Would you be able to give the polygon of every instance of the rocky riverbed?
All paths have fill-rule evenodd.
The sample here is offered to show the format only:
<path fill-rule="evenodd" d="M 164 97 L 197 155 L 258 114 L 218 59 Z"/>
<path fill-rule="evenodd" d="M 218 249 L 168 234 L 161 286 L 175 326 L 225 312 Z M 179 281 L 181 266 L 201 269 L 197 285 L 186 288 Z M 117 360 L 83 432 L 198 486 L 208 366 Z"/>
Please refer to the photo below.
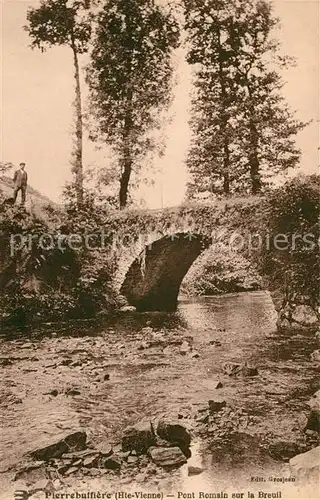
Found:
<path fill-rule="evenodd" d="M 44 325 L 35 331 L 4 332 L 2 336 L 0 366 L 2 379 L 1 390 L 1 479 L 3 500 L 10 500 L 14 490 L 23 489 L 33 492 L 32 498 L 43 498 L 43 492 L 60 492 L 72 488 L 78 491 L 99 490 L 142 489 L 162 492 L 222 489 L 247 487 L 254 477 L 283 478 L 293 487 L 289 478 L 315 474 L 311 458 L 294 458 L 318 447 L 319 396 L 315 395 L 319 378 L 319 359 L 313 354 L 317 347 L 317 338 L 306 334 L 280 335 L 275 330 L 275 316 L 270 298 L 264 291 L 198 301 L 182 302 L 177 315 L 126 313 L 99 323 L 84 322 L 60 325 Z M 263 485 L 271 491 L 280 490 L 276 480 Z"/>

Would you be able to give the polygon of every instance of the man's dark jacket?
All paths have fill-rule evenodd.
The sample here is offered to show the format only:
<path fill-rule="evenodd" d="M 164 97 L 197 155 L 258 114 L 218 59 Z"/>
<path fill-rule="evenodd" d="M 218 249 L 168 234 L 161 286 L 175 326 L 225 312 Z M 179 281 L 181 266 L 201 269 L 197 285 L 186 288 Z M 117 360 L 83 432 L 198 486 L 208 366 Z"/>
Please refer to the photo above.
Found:
<path fill-rule="evenodd" d="M 15 171 L 13 179 L 15 188 L 27 187 L 27 181 L 28 177 L 26 172 L 21 170 L 22 169 L 19 169 Z"/>

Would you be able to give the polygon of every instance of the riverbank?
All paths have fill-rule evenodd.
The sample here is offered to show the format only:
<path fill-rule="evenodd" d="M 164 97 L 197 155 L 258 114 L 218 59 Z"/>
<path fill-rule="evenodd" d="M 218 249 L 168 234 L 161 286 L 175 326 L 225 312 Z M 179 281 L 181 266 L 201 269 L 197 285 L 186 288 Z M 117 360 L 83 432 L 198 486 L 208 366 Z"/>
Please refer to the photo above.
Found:
<path fill-rule="evenodd" d="M 156 465 L 145 456 L 137 457 L 130 464 L 124 457 L 119 471 L 79 467 L 69 475 L 57 473 L 54 479 L 57 492 L 70 488 L 98 490 L 101 486 L 115 489 L 132 488 L 136 484 L 145 490 L 174 491 L 187 490 L 195 479 L 207 491 L 218 491 L 217 488 L 240 487 L 250 481 L 252 476 L 288 477 L 287 454 L 303 452 L 315 446 L 318 442 L 314 433 L 305 434 L 304 428 L 309 411 L 307 402 L 318 387 L 319 365 L 309 357 L 318 345 L 314 337 L 306 334 L 280 335 L 276 330 L 276 316 L 270 296 L 263 291 L 180 302 L 178 314 L 146 313 L 122 313 L 108 323 L 83 322 L 48 325 L 41 329 L 28 332 L 28 339 L 22 332 L 1 341 L 2 402 L 1 479 L 9 496 L 13 490 L 48 477 L 48 468 L 42 469 L 38 478 L 13 480 L 25 459 L 25 454 L 64 433 L 69 433 L 80 428 L 87 431 L 89 446 L 95 448 L 107 440 L 115 449 L 121 442 L 125 428 L 144 419 L 157 419 L 164 415 L 168 418 L 177 419 L 190 430 L 192 456 L 182 468 L 169 472 Z M 226 372 L 227 365 L 245 362 L 258 371 L 254 376 Z M 220 414 L 208 416 L 208 402 L 217 399 L 225 402 Z M 199 476 L 188 475 L 190 466 L 203 469 Z M 276 491 L 280 486 L 275 482 L 266 485 Z M 218 380 L 222 386 L 216 389 Z"/>

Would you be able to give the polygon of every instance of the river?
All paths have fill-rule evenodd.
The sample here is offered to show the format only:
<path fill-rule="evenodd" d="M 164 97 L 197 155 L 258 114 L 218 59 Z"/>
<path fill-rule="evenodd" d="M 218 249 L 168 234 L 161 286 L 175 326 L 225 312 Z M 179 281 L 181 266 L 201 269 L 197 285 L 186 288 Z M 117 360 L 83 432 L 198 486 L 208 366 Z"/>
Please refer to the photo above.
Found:
<path fill-rule="evenodd" d="M 43 438 L 80 427 L 87 429 L 90 440 L 94 443 L 107 439 L 114 444 L 119 442 L 124 428 L 146 417 L 153 418 L 165 414 L 180 415 L 190 426 L 193 437 L 189 463 L 206 469 L 199 477 L 188 476 L 186 466 L 174 473 L 155 474 L 152 478 L 144 476 L 140 480 L 148 487 L 179 488 L 189 491 L 196 483 L 206 490 L 231 485 L 235 488 L 247 483 L 254 474 L 288 475 L 286 465 L 270 453 L 270 446 L 279 441 L 307 445 L 302 430 L 308 410 L 306 402 L 317 389 L 319 373 L 310 359 L 310 353 L 317 348 L 314 337 L 306 334 L 280 335 L 276 330 L 276 314 L 268 292 L 255 292 L 180 300 L 177 313 L 120 313 L 106 319 L 59 324 L 47 324 L 30 330 L 2 332 L 1 339 L 1 448 L 0 452 L 3 482 L 11 483 L 10 467 L 22 459 L 24 454 L 42 443 Z M 218 391 L 230 409 L 230 426 L 228 439 L 220 439 L 218 433 L 196 423 L 198 413 Z M 258 368 L 258 375 L 253 377 L 233 377 L 223 374 L 222 367 L 225 362 L 246 362 Z M 181 340 L 187 341 L 192 350 L 185 354 L 181 352 Z M 224 384 L 221 389 L 213 389 L 213 383 L 218 379 Z M 133 476 L 123 477 L 123 484 L 129 483 Z M 87 477 L 85 483 L 99 480 Z M 134 478 L 139 482 L 136 470 Z"/>

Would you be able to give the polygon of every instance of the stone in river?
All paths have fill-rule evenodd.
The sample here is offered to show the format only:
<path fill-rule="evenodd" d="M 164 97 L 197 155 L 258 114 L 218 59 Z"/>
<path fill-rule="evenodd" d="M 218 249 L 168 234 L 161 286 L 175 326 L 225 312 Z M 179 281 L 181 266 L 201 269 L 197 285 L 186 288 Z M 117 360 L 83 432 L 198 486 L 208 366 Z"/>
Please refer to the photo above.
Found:
<path fill-rule="evenodd" d="M 140 422 L 133 426 L 125 429 L 122 439 L 122 451 L 130 451 L 134 450 L 140 453 L 146 453 L 150 446 L 155 445 L 155 437 L 153 429 L 150 421 L 145 420 Z"/>
<path fill-rule="evenodd" d="M 313 394 L 313 395 L 307 403 L 310 408 L 315 410 L 318 409 L 320 410 L 320 390 L 317 391 L 317 392 Z"/>
<path fill-rule="evenodd" d="M 258 375 L 258 370 L 257 368 L 253 366 L 249 366 L 246 362 L 244 363 L 240 363 L 228 362 L 224 364 L 222 368 L 224 373 L 230 376 L 235 376 L 239 374 L 240 375 L 247 376 L 249 377 Z"/>
<path fill-rule="evenodd" d="M 96 448 L 97 450 L 102 456 L 107 457 L 111 456 L 113 453 L 113 449 L 110 443 L 106 442 L 104 443 L 100 443 Z"/>
<path fill-rule="evenodd" d="M 199 423 L 203 423 L 205 424 L 209 422 L 209 415 L 203 414 L 205 415 L 201 415 L 196 418 L 196 422 Z"/>
<path fill-rule="evenodd" d="M 191 353 L 191 357 L 196 359 L 199 358 L 200 358 L 200 354 L 196 351 L 194 351 Z"/>
<path fill-rule="evenodd" d="M 158 422 L 157 429 L 157 433 L 159 437 L 171 443 L 176 444 L 183 449 L 190 447 L 191 437 L 189 431 L 180 423 L 178 422 L 166 420 L 163 419 Z"/>
<path fill-rule="evenodd" d="M 143 341 L 138 347 L 138 350 L 144 350 L 149 348 L 150 346 L 151 345 L 147 342 Z"/>
<path fill-rule="evenodd" d="M 77 389 L 68 389 L 65 394 L 67 395 L 65 396 L 74 396 L 79 395 L 82 393 Z"/>
<path fill-rule="evenodd" d="M 310 357 L 312 361 L 316 362 L 320 362 L 320 350 L 315 350 L 311 355 Z"/>
<path fill-rule="evenodd" d="M 119 470 L 121 467 L 122 462 L 120 458 L 116 455 L 113 455 L 105 460 L 104 462 L 104 466 L 106 469 L 115 470 Z"/>
<path fill-rule="evenodd" d="M 292 458 L 289 463 L 291 472 L 294 477 L 307 483 L 311 481 L 319 482 L 320 468 L 320 446 L 318 446 L 305 453 L 297 455 Z"/>
<path fill-rule="evenodd" d="M 90 449 L 84 449 L 86 450 L 72 452 L 63 454 L 63 459 L 67 459 L 78 460 L 79 458 L 83 458 L 89 456 L 96 455 L 98 451 Z"/>
<path fill-rule="evenodd" d="M 187 462 L 186 458 L 179 447 L 164 448 L 158 447 L 151 447 L 148 452 L 153 461 L 158 465 L 165 467 L 181 466 Z"/>
<path fill-rule="evenodd" d="M 192 466 L 188 466 L 188 476 L 191 476 L 198 475 L 204 472 L 205 469 L 198 467 Z"/>
<path fill-rule="evenodd" d="M 50 395 L 54 397 L 58 396 L 58 394 L 59 394 L 57 389 L 55 389 L 47 393 L 44 393 L 44 395 Z"/>
<path fill-rule="evenodd" d="M 38 481 L 42 480 L 47 479 L 46 463 L 42 462 L 35 462 L 25 464 L 21 469 L 17 471 L 14 477 L 14 481 L 21 480 L 29 484 L 33 484 Z"/>
<path fill-rule="evenodd" d="M 83 462 L 83 466 L 88 468 L 97 467 L 98 465 L 99 459 L 99 455 L 93 455 L 95 456 L 91 456 L 84 458 Z"/>
<path fill-rule="evenodd" d="M 258 374 L 258 370 L 257 368 L 253 366 L 249 366 L 245 363 L 243 367 L 241 372 L 243 376 L 251 377 L 253 376 L 257 376 Z"/>
<path fill-rule="evenodd" d="M 119 311 L 124 312 L 135 312 L 136 310 L 137 309 L 133 306 L 127 305 L 124 306 L 119 309 Z"/>
<path fill-rule="evenodd" d="M 222 365 L 223 372 L 227 375 L 232 376 L 238 374 L 241 370 L 241 365 L 237 363 L 231 362 L 227 362 Z"/>
<path fill-rule="evenodd" d="M 184 355 L 188 353 L 190 351 L 190 347 L 187 341 L 184 341 L 181 346 L 179 351 L 180 353 L 180 354 Z"/>
<path fill-rule="evenodd" d="M 220 411 L 225 407 L 226 407 L 226 402 L 224 399 L 220 398 L 216 398 L 213 400 L 209 400 L 208 403 L 209 409 L 209 413 L 212 415 Z"/>
<path fill-rule="evenodd" d="M 221 381 L 219 380 L 213 380 L 212 383 L 212 387 L 215 389 L 219 389 L 223 387 L 223 385 Z"/>
<path fill-rule="evenodd" d="M 51 488 L 51 481 L 47 479 L 42 479 L 38 481 L 33 485 L 32 490 L 34 492 L 40 491 L 47 490 L 50 488 Z"/>
<path fill-rule="evenodd" d="M 320 431 L 320 410 L 317 408 L 313 409 L 312 409 L 308 417 L 307 423 L 305 427 L 305 431 L 308 430 L 315 431 L 319 433 Z"/>
<path fill-rule="evenodd" d="M 68 469 L 64 474 L 66 476 L 72 475 L 72 474 L 76 473 L 79 469 L 78 467 L 72 467 Z"/>
<path fill-rule="evenodd" d="M 77 431 L 70 434 L 62 436 L 59 439 L 55 438 L 48 439 L 44 446 L 33 451 L 28 454 L 35 460 L 42 460 L 47 461 L 53 458 L 59 458 L 65 453 L 74 451 L 83 450 L 86 445 L 86 441 L 87 437 L 85 431 Z"/>
<path fill-rule="evenodd" d="M 144 335 L 149 335 L 153 333 L 153 328 L 149 327 L 144 327 L 143 329 L 142 327 L 141 333 Z"/>
<path fill-rule="evenodd" d="M 275 443 L 271 443 L 268 450 L 271 457 L 278 461 L 282 461 L 287 462 L 293 457 L 298 454 L 300 450 L 299 449 L 298 445 L 295 443 L 280 441 Z"/>

